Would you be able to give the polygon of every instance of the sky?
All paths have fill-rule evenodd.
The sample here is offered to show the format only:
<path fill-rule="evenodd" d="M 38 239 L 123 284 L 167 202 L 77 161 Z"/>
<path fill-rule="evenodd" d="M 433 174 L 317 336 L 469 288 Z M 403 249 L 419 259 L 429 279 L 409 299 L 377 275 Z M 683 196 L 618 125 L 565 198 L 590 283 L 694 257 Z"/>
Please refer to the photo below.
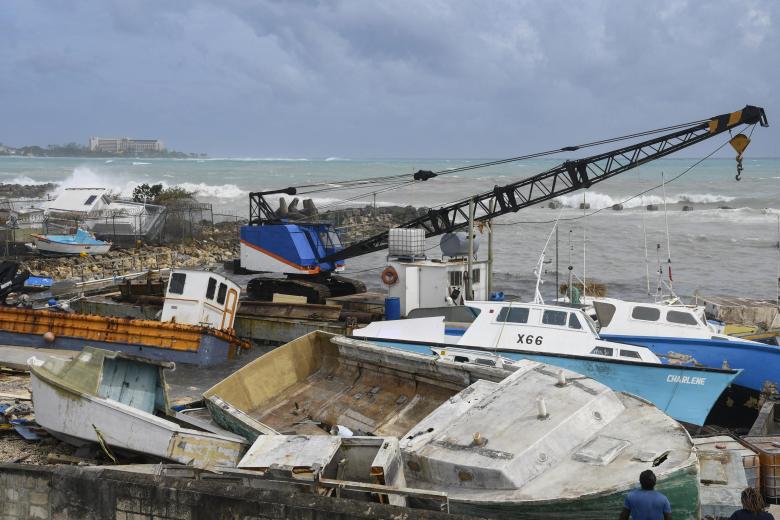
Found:
<path fill-rule="evenodd" d="M 437 158 L 506 157 L 712 117 L 751 104 L 765 107 L 771 128 L 757 130 L 748 155 L 780 157 L 780 3 L 775 0 L 540 1 L 394 0 L 311 1 L 89 0 L 58 1 L 3 0 L 0 4 L 0 142 L 13 146 L 87 141 L 91 135 L 161 138 L 170 149 L 238 157 L 433 157 Z M 702 143 L 689 156 L 709 153 L 714 146 Z"/>

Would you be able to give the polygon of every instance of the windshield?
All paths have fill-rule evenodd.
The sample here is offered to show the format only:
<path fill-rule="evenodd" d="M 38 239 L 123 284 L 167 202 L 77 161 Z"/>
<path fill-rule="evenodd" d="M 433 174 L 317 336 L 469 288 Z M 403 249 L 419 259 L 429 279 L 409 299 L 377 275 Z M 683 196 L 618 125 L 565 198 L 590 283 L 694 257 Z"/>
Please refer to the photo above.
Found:
<path fill-rule="evenodd" d="M 578 313 L 578 314 L 585 322 L 591 330 L 592 331 L 594 335 L 598 337 L 598 329 L 597 325 L 586 313 L 582 312 Z"/>

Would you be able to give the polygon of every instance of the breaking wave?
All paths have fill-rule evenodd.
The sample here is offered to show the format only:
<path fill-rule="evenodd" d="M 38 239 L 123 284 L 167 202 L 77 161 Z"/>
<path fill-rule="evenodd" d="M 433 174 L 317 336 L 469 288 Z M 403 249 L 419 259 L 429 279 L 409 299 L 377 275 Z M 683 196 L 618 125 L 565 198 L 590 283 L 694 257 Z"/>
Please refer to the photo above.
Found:
<path fill-rule="evenodd" d="M 234 184 L 215 185 L 211 185 L 203 183 L 179 183 L 174 185 L 190 192 L 192 192 L 197 196 L 206 198 L 221 199 L 227 199 L 244 198 L 248 196 L 248 192 L 240 188 Z M 167 185 L 164 181 L 162 184 Z"/>
<path fill-rule="evenodd" d="M 14 184 L 18 185 L 35 186 L 47 184 L 49 183 L 46 181 L 37 181 L 27 176 L 20 176 L 14 178 L 0 181 L 0 184 L 8 185 L 12 185 Z"/>
<path fill-rule="evenodd" d="M 590 205 L 590 209 L 599 209 L 612 207 L 617 204 L 622 204 L 626 208 L 636 208 L 652 204 L 661 205 L 665 202 L 662 197 L 655 195 L 646 195 L 643 197 L 636 197 L 624 202 L 629 196 L 621 197 L 614 197 L 597 192 L 585 193 L 585 202 Z M 670 195 L 667 199 L 667 204 L 709 204 L 729 202 L 735 199 L 734 197 L 710 194 L 690 194 L 685 193 L 677 195 Z M 555 199 L 565 207 L 570 208 L 579 208 L 583 201 L 583 194 L 572 194 L 559 197 Z"/>

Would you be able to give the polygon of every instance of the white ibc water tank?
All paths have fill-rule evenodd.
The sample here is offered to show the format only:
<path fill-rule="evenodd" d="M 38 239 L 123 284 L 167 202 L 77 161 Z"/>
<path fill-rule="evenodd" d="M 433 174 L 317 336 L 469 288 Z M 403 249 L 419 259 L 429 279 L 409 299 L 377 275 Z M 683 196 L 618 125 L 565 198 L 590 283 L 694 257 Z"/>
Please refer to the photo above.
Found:
<path fill-rule="evenodd" d="M 454 257 L 462 257 L 468 255 L 468 232 L 457 232 L 455 233 L 447 233 L 443 235 L 440 241 L 440 246 L 443 256 Z M 475 255 L 478 252 L 479 246 L 479 235 L 475 234 L 473 244 L 473 251 Z"/>
<path fill-rule="evenodd" d="M 423 257 L 425 248 L 425 229 L 390 228 L 389 233 L 389 242 L 388 253 L 390 256 L 416 258 Z"/>

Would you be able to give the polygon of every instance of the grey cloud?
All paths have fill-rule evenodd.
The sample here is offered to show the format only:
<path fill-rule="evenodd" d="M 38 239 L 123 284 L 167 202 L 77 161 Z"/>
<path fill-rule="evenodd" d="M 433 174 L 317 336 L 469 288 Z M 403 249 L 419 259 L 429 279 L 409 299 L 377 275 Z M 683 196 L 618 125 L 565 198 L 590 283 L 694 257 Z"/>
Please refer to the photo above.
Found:
<path fill-rule="evenodd" d="M 91 134 L 160 136 L 176 148 L 214 154 L 324 156 L 502 156 L 710 116 L 741 107 L 746 102 L 765 105 L 771 119 L 777 99 L 780 7 L 774 2 L 756 0 L 737 5 L 726 0 L 707 2 L 622 2 L 618 1 L 562 2 L 497 1 L 493 2 L 395 1 L 272 2 L 213 1 L 129 2 L 84 1 L 73 4 L 11 0 L 0 5 L 0 96 L 7 116 L 0 119 L 0 141 L 15 144 L 83 141 Z M 777 155 L 778 132 L 773 128 L 756 135 L 753 154 Z"/>

